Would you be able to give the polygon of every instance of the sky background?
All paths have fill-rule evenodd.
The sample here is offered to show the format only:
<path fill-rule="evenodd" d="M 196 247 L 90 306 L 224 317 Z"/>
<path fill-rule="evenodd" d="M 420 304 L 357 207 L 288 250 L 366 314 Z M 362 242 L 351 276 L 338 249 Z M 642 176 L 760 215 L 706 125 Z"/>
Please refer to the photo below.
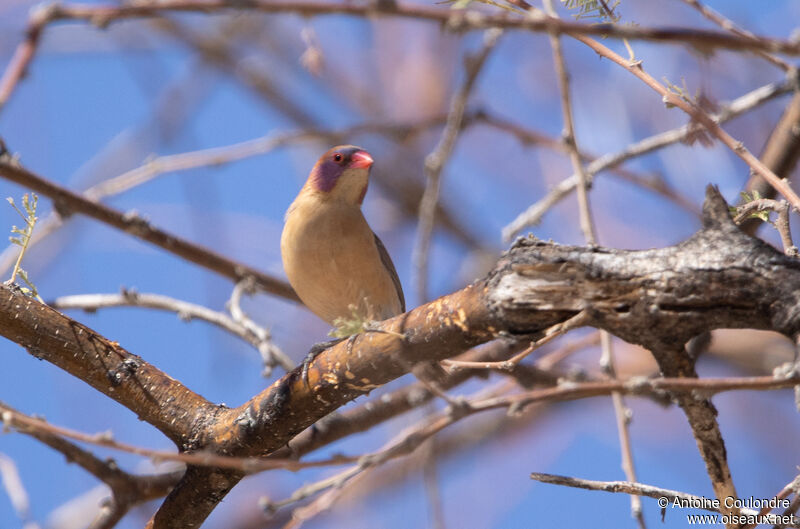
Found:
<path fill-rule="evenodd" d="M 333 130 L 365 122 L 416 123 L 444 112 L 463 79 L 463 56 L 480 48 L 481 34 L 444 35 L 437 25 L 398 19 L 365 20 L 342 16 L 312 18 L 244 12 L 223 16 L 169 15 L 166 22 L 123 21 L 102 30 L 82 21 L 49 25 L 27 76 L 0 112 L 0 136 L 28 169 L 77 191 L 141 165 L 150 157 L 216 147 L 314 126 Z M 443 434 L 441 444 L 469 435 L 470 442 L 438 455 L 438 473 L 446 526 L 483 528 L 602 525 L 631 526 L 628 497 L 534 483 L 527 477 L 532 470 L 602 480 L 623 479 L 612 403 L 607 397 L 541 407 L 514 421 L 497 412 L 457 425 Z M 161 228 L 282 278 L 279 246 L 283 215 L 327 143 L 303 141 L 234 163 L 165 174 L 105 202 L 122 211 L 136 210 Z M 499 236 L 503 227 L 571 172 L 567 157 L 477 124 L 465 130 L 443 175 L 441 202 L 480 244 L 480 253 L 446 230 L 437 230 L 431 255 L 430 296 L 447 294 L 482 276 L 507 245 Z M 76 217 L 28 254 L 23 265 L 46 300 L 69 294 L 117 292 L 123 287 L 167 295 L 223 311 L 232 282 L 88 218 Z M 267 386 L 256 350 L 202 322 L 183 323 L 172 314 L 133 308 L 68 313 L 213 401 L 236 406 Z M 577 137 L 582 150 L 595 154 L 618 151 L 635 140 L 685 124 L 688 119 L 628 73 L 574 41 L 563 40 L 571 76 Z M 174 448 L 165 437 L 121 406 L 48 363 L 38 361 L 13 342 L 1 340 L 0 400 L 26 413 L 42 415 L 55 424 L 91 433 L 111 430 L 118 441 L 158 449 Z M 728 393 L 714 398 L 739 495 L 770 498 L 797 474 L 799 425 L 791 391 Z M 548 36 L 508 31 L 490 57 L 471 96 L 469 105 L 557 138 L 563 126 Z M 42 527 L 80 527 L 103 495 L 95 478 L 29 437 L 12 432 L 0 435 L 0 452 L 13 459 L 30 498 L 33 517 Z M 656 195 L 605 173 L 598 176 L 591 197 L 601 245 L 623 248 L 660 247 L 682 241 L 701 226 L 697 217 Z M 640 399 L 628 399 L 633 412 L 631 433 L 640 482 L 711 496 L 708 478 L 683 413 Z M 329 512 L 308 523 L 307 527 L 421 527 L 429 524 L 430 508 L 423 484 L 419 455 L 372 472 Z M 708 57 L 681 46 L 633 42 L 636 55 L 655 78 L 701 91 L 719 104 L 783 77 L 782 71 L 755 56 L 721 52 Z M 732 202 L 748 178 L 748 168 L 725 147 L 678 144 L 624 165 L 643 174 L 658 174 L 699 208 L 706 184 L 717 184 Z M 413 289 L 411 255 L 417 224 L 387 186 L 372 182 L 364 206 L 366 216 L 393 256 L 411 308 L 423 302 Z M 333 472 L 328 468 L 293 473 L 276 471 L 248 478 L 212 513 L 206 527 L 258 527 L 260 496 L 282 499 L 298 487 Z M 296 361 L 329 329 L 301 306 L 261 294 L 246 300 L 244 310 L 272 330 L 276 343 Z M 697 368 L 702 376 L 763 373 L 789 352 L 779 337 L 723 334 Z M 368 133 L 347 140 L 371 151 L 379 169 L 402 186 L 421 181 L 424 156 L 435 147 L 442 129 L 437 126 L 403 142 Z M 707 2 L 757 34 L 789 38 L 800 19 L 800 2 L 773 0 L 767 4 L 743 1 Z M 227 69 L 208 64 L 187 41 L 187 32 L 200 39 L 221 35 L 234 51 L 239 72 L 251 69 L 269 78 L 292 104 L 276 106 Z M 655 3 L 623 1 L 619 9 L 625 24 L 712 26 L 679 0 Z M 430 411 L 428 407 L 317 451 L 313 457 L 375 450 Z M 757 154 L 789 98 L 781 97 L 724 127 Z M 571 195 L 529 230 L 538 237 L 568 244 L 582 244 L 575 199 Z M 4 0 L 0 5 L 0 63 L 5 67 L 20 41 L 34 1 Z M 618 353 L 623 373 L 653 373 L 648 353 L 619 342 Z M 312 30 L 325 63 L 318 77 L 300 65 L 304 31 Z M 648 526 L 684 527 L 686 511 L 668 509 L 663 526 L 655 500 L 643 499 Z M 137 456 L 91 448 L 134 472 L 153 467 Z M 591 347 L 565 362 L 596 373 L 599 350 Z M 5 494 L 0 494 L 0 529 L 22 526 Z M 157 503 L 132 511 L 118 527 L 141 527 Z M 0 179 L 0 196 L 19 199 L 26 190 Z M 21 223 L 6 203 L 0 204 L 0 227 Z M 468 395 L 487 384 L 477 380 L 453 391 Z M 374 392 L 369 399 L 410 382 L 408 376 Z M 65 522 L 69 507 L 78 509 L 74 526 Z M 40 217 L 52 210 L 48 199 L 41 196 Z M 603 43 L 624 54 L 622 43 L 605 39 Z M 768 355 L 769 362 L 733 362 Z M 760 234 L 775 244 L 774 229 Z"/>

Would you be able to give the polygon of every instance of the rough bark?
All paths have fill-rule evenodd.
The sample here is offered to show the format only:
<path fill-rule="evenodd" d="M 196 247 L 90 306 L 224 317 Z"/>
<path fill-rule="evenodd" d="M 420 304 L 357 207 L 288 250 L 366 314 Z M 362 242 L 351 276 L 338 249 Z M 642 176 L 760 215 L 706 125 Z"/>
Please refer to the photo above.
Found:
<path fill-rule="evenodd" d="M 471 347 L 499 337 L 530 338 L 584 310 L 589 326 L 602 328 L 630 342 L 643 345 L 653 353 L 665 376 L 695 377 L 694 362 L 683 345 L 695 335 L 718 327 L 772 329 L 794 338 L 800 328 L 798 301 L 800 294 L 800 262 L 741 232 L 731 221 L 726 204 L 715 188 L 708 188 L 703 229 L 683 243 L 667 248 L 637 251 L 565 246 L 530 238 L 518 240 L 489 275 L 466 288 L 381 323 L 378 331 L 361 334 L 324 351 L 312 364 L 306 386 L 297 368 L 239 407 L 231 409 L 209 403 L 151 365 L 80 324 L 8 287 L 0 288 L 0 333 L 29 349 L 31 353 L 63 368 L 131 409 L 173 439 L 181 450 L 204 450 L 235 456 L 267 456 L 279 450 L 308 426 L 357 397 L 410 371 L 417 362 L 449 358 Z M 191 466 L 149 524 L 153 527 L 197 527 L 242 477 L 241 472 Z M 676 391 L 676 400 L 688 417 L 717 495 L 735 494 L 713 405 L 708 399 Z"/>

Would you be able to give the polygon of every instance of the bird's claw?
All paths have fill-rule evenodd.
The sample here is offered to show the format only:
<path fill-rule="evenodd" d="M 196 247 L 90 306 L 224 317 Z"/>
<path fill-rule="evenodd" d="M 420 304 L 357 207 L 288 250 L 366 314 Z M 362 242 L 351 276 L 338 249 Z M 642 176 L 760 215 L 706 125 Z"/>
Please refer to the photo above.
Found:
<path fill-rule="evenodd" d="M 311 364 L 318 355 L 327 349 L 343 341 L 346 338 L 337 338 L 329 341 L 314 343 L 304 359 L 302 365 L 301 378 L 304 384 L 307 388 L 309 387 L 308 378 L 309 369 Z"/>

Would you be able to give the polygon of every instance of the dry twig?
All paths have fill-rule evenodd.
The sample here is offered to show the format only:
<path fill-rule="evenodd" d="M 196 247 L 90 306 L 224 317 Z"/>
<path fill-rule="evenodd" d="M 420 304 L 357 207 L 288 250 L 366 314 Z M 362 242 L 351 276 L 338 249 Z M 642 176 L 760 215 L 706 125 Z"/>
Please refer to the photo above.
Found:
<path fill-rule="evenodd" d="M 452 99 L 445 127 L 438 143 L 434 149 L 425 159 L 424 167 L 427 180 L 426 187 L 419 205 L 419 221 L 415 245 L 412 255 L 415 273 L 415 282 L 417 296 L 420 302 L 428 301 L 428 263 L 430 246 L 435 224 L 435 216 L 439 195 L 441 173 L 452 154 L 465 116 L 467 103 L 478 76 L 491 52 L 495 47 L 502 33 L 500 30 L 492 29 L 485 33 L 481 50 L 476 55 L 465 60 L 465 79 L 461 87 Z"/>

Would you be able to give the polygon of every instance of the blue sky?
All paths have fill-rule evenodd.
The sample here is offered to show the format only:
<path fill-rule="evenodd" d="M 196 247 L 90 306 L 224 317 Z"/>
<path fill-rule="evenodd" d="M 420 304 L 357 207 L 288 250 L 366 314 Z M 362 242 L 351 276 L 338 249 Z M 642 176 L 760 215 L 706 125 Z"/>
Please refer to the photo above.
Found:
<path fill-rule="evenodd" d="M 148 21 L 125 21 L 101 30 L 84 23 L 58 23 L 47 29 L 28 75 L 0 113 L 0 135 L 26 167 L 71 189 L 78 190 L 141 165 L 149 157 L 215 147 L 303 128 L 231 74 L 208 65 L 187 45 Z M 243 14 L 231 16 L 173 15 L 170 20 L 201 35 L 212 35 L 220 26 L 240 24 L 233 43 L 241 65 L 263 72 L 321 127 L 340 128 L 368 121 L 412 123 L 444 111 L 462 79 L 462 57 L 480 46 L 480 34 L 442 35 L 436 25 L 394 20 L 367 21 L 340 16 L 313 18 Z M 610 399 L 551 405 L 530 419 L 504 423 L 497 433 L 442 457 L 438 472 L 448 527 L 583 526 L 596 515 L 621 526 L 629 525 L 628 498 L 533 483 L 527 473 L 539 471 L 597 479 L 623 479 Z M 157 226 L 282 278 L 279 245 L 283 214 L 326 144 L 306 141 L 235 163 L 167 174 L 106 201 L 118 210 L 137 210 Z M 24 265 L 45 299 L 72 294 L 117 292 L 123 286 L 176 297 L 222 310 L 233 286 L 229 281 L 92 220 L 77 217 L 28 254 Z M 463 133 L 443 176 L 442 203 L 495 256 L 506 247 L 499 230 L 571 171 L 565 156 L 525 144 L 478 124 Z M 126 347 L 212 401 L 237 405 L 265 387 L 256 350 L 201 322 L 183 323 L 171 314 L 127 308 L 68 314 Z M 573 41 L 563 41 L 571 72 L 578 142 L 588 152 L 600 154 L 687 122 L 681 111 L 665 109 L 657 95 L 627 73 Z M 3 339 L 0 401 L 58 424 L 86 432 L 112 431 L 118 440 L 152 448 L 171 449 L 169 441 L 130 412 L 51 365 L 34 359 L 18 346 Z M 790 392 L 726 394 L 715 398 L 739 492 L 768 498 L 796 475 L 798 426 Z M 515 32 L 505 34 L 482 73 L 469 105 L 557 137 L 563 126 L 547 36 Z M 665 200 L 603 173 L 590 194 L 602 245 L 643 249 L 677 243 L 698 229 L 700 221 Z M 632 399 L 634 451 L 642 482 L 707 495 L 711 487 L 682 413 Z M 635 52 L 652 76 L 703 91 L 720 103 L 783 77 L 780 71 L 755 57 L 722 52 L 708 58 L 680 46 L 634 42 Z M 373 498 L 359 491 L 309 527 L 408 527 L 428 524 L 428 509 L 418 458 L 390 466 L 392 476 Z M 0 452 L 14 459 L 29 495 L 34 518 L 44 526 L 54 509 L 97 486 L 96 479 L 23 434 L 0 435 Z M 733 201 L 749 175 L 743 163 L 719 144 L 709 148 L 678 144 L 625 166 L 642 173 L 658 173 L 699 206 L 706 184 L 715 183 Z M 371 185 L 364 212 L 393 255 L 411 307 L 422 303 L 412 288 L 411 254 L 416 224 L 384 186 Z M 246 301 L 245 310 L 273 331 L 277 344 L 296 360 L 327 332 L 326 325 L 297 305 L 260 294 Z M 233 516 L 257 515 L 257 497 L 285 498 L 296 487 L 331 471 L 311 470 L 295 474 L 279 471 L 245 480 L 214 513 L 206 526 L 223 528 Z M 486 272 L 472 250 L 444 230 L 438 230 L 431 250 L 431 295 L 438 296 L 459 288 Z M 800 20 L 800 5 L 791 1 L 708 3 L 754 32 L 787 38 Z M 439 127 L 406 144 L 407 157 L 396 160 L 394 140 L 364 133 L 349 140 L 366 148 L 391 173 L 402 165 L 420 182 L 424 156 L 437 144 Z M 648 24 L 710 26 L 681 2 L 621 5 L 622 21 Z M 725 127 L 757 154 L 788 99 L 783 97 Z M 568 198 L 530 230 L 540 238 L 582 244 L 574 197 Z M 13 0 L 0 7 L 0 64 L 7 64 L 21 38 L 32 1 Z M 320 453 L 373 451 L 418 418 L 418 412 L 327 448 Z M 303 28 L 313 28 L 326 62 L 319 79 L 300 67 Z M 0 494 L 0 527 L 21 527 L 5 494 Z M 742 373 L 719 359 L 701 362 L 702 375 Z M 148 468 L 141 458 L 99 450 L 130 470 Z M 140 527 L 153 506 L 129 515 L 118 527 Z M 20 223 L 11 208 L 0 204 L 0 227 Z M 597 351 L 591 350 L 569 361 L 596 369 Z M 0 195 L 19 198 L 25 190 L 0 179 Z M 649 525 L 661 524 L 654 500 L 643 500 Z M 635 364 L 644 352 L 620 345 L 620 355 Z M 667 512 L 665 527 L 684 527 L 682 513 Z M 41 197 L 42 217 L 51 209 L 50 201 Z M 478 390 L 481 381 L 455 393 Z M 603 41 L 621 53 L 619 42 Z"/>

